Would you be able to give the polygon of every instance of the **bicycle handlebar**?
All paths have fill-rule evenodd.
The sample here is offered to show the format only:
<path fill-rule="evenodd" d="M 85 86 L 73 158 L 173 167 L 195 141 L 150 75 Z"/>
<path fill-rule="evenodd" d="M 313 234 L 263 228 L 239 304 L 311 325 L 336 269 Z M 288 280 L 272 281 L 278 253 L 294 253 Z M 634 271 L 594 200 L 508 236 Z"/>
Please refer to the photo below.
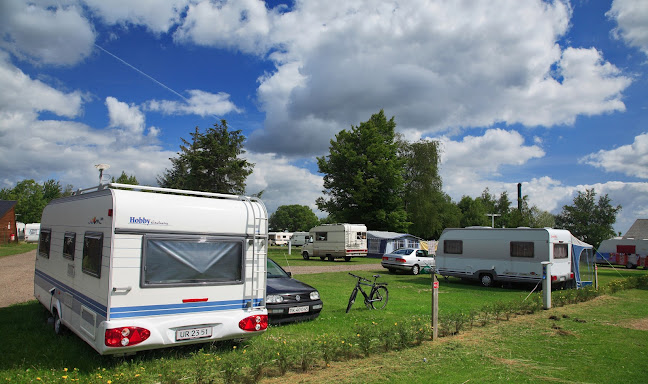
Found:
<path fill-rule="evenodd" d="M 381 282 L 376 282 L 375 279 L 372 283 L 372 281 L 360 276 L 348 272 L 348 274 L 360 280 L 370 283 L 378 285 L 387 285 L 387 283 Z M 374 275 L 375 278 L 379 277 L 379 275 Z"/>

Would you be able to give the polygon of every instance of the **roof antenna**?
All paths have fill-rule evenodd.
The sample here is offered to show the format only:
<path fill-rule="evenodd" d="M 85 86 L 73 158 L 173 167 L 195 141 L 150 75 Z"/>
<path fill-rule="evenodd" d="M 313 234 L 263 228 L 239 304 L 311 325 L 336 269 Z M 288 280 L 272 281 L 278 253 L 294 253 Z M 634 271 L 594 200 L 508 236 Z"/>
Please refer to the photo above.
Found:
<path fill-rule="evenodd" d="M 106 164 L 98 164 L 94 166 L 99 170 L 99 185 L 102 185 L 103 171 L 109 169 L 110 167 L 110 165 Z"/>

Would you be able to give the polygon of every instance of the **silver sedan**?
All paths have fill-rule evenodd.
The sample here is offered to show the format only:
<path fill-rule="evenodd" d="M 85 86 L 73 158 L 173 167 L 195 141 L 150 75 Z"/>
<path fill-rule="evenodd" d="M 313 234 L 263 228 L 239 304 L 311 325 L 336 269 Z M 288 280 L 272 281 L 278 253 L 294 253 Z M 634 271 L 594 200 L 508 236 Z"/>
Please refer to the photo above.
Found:
<path fill-rule="evenodd" d="M 433 255 L 429 255 L 427 251 L 417 248 L 402 248 L 388 254 L 385 254 L 382 258 L 381 265 L 386 268 L 391 272 L 402 271 L 410 272 L 415 275 L 419 274 L 422 268 L 429 267 L 433 272 L 435 267 L 435 260 Z"/>

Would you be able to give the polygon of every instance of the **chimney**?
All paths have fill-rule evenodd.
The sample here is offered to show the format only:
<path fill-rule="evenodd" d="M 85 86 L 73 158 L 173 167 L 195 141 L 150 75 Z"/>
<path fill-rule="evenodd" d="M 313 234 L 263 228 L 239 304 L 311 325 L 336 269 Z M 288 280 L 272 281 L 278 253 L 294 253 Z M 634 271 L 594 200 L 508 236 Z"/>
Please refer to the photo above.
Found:
<path fill-rule="evenodd" d="M 521 214 L 522 212 L 522 184 L 520 183 L 517 184 L 518 198 L 518 210 Z"/>

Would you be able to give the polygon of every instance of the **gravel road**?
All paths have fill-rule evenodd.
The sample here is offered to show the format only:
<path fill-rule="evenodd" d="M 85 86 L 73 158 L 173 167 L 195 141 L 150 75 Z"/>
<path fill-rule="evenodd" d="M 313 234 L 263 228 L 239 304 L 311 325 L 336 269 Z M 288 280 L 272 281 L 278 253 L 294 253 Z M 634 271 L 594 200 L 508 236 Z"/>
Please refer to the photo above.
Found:
<path fill-rule="evenodd" d="M 36 250 L 27 253 L 0 258 L 0 291 L 2 294 L 0 297 L 0 308 L 34 299 L 33 291 L 34 277 L 34 270 Z M 297 266 L 285 269 L 295 275 L 318 273 L 346 271 L 357 271 L 378 270 L 382 267 L 378 264 L 352 264 L 340 262 L 329 266 Z"/>

